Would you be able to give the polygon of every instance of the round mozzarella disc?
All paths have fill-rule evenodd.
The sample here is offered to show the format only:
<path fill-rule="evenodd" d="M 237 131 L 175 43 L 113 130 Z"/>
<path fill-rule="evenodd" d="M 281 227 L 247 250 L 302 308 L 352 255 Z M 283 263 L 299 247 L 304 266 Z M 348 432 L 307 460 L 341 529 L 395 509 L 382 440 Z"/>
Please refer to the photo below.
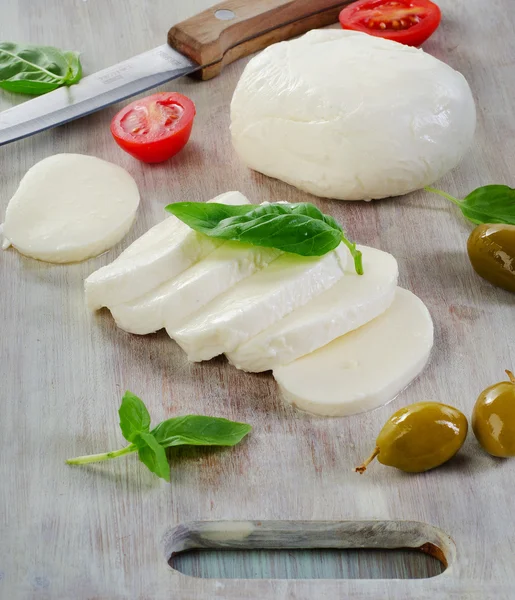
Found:
<path fill-rule="evenodd" d="M 62 263 L 80 261 L 100 254 L 119 242 L 129 230 L 134 220 L 140 198 L 136 182 L 123 168 L 95 157 L 76 154 L 58 154 L 40 161 L 27 172 L 7 208 L 3 232 L 6 239 L 6 245 L 10 243 L 22 254 L 47 262 Z"/>

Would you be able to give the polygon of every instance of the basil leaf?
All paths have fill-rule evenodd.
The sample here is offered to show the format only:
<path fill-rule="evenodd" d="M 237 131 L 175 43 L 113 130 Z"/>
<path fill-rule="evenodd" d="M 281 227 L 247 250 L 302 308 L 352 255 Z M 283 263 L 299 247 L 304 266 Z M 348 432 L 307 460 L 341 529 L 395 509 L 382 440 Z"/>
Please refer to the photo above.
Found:
<path fill-rule="evenodd" d="M 93 463 L 112 459 L 132 453 L 137 451 L 141 461 L 147 466 L 149 470 L 165 480 L 170 482 L 170 468 L 166 455 L 165 448 L 173 446 L 185 445 L 204 446 L 233 446 L 240 442 L 253 428 L 248 424 L 235 422 L 222 418 L 197 415 L 190 415 L 168 419 L 149 432 L 151 419 L 145 405 L 137 396 L 128 391 L 124 395 L 119 411 L 121 428 L 124 436 L 131 443 L 127 446 L 118 450 L 71 458 L 66 461 L 67 464 L 78 465 Z"/>
<path fill-rule="evenodd" d="M 278 248 L 283 251 L 304 256 L 321 256 L 336 248 L 342 242 L 348 247 L 354 259 L 356 271 L 362 273 L 361 253 L 357 250 L 356 245 L 347 239 L 342 228 L 332 217 L 325 215 L 313 205 L 308 203 L 294 204 L 282 203 L 234 206 L 209 203 L 182 202 L 168 205 L 165 209 L 174 215 L 193 229 L 211 237 L 242 242 L 258 246 Z"/>
<path fill-rule="evenodd" d="M 74 51 L 67 52 L 63 52 L 68 64 L 69 69 L 66 84 L 68 86 L 78 83 L 82 77 L 82 65 L 80 60 L 79 53 Z"/>
<path fill-rule="evenodd" d="M 250 425 L 243 423 L 235 422 L 222 418 L 197 415 L 188 415 L 169 419 L 161 423 L 151 432 L 159 444 L 164 447 L 169 447 L 183 445 L 214 446 L 233 446 L 240 442 L 252 429 Z"/>
<path fill-rule="evenodd" d="M 150 471 L 169 482 L 170 480 L 170 469 L 164 448 L 156 441 L 152 434 L 148 433 L 140 433 L 136 442 L 138 449 L 138 455 L 141 461 L 147 466 Z"/>
<path fill-rule="evenodd" d="M 64 52 L 56 48 L 48 46 L 40 46 L 24 45 L 8 42 L 0 42 L 0 88 L 13 92 L 35 95 L 40 95 L 54 90 L 64 85 L 71 85 L 79 81 L 82 76 L 82 69 L 78 52 Z"/>
<path fill-rule="evenodd" d="M 473 191 L 461 201 L 443 191 L 428 187 L 424 188 L 428 191 L 439 194 L 452 202 L 458 206 L 466 218 L 475 224 L 483 224 L 498 223 L 515 225 L 515 189 L 505 185 L 488 185 L 476 189 Z"/>
<path fill-rule="evenodd" d="M 192 228 L 211 237 L 250 243 L 254 245 L 272 247 L 307 256 L 322 255 L 335 248 L 341 242 L 341 229 L 333 227 L 320 218 L 320 212 L 314 207 L 319 214 L 315 217 L 302 205 L 272 204 L 256 206 L 250 205 L 237 206 L 221 205 L 214 203 L 198 203 L 182 202 L 167 206 L 166 209 Z"/>
<path fill-rule="evenodd" d="M 137 435 L 143 432 L 148 433 L 150 428 L 151 418 L 145 405 L 140 398 L 128 391 L 123 396 L 121 405 L 119 410 L 120 426 L 124 438 L 130 442 L 134 441 Z"/>
<path fill-rule="evenodd" d="M 515 189 L 509 187 L 505 185 L 488 185 L 483 187 L 478 188 L 469 194 L 461 203 L 460 207 L 465 217 L 476 224 L 491 223 L 501 223 L 515 225 Z"/>
<path fill-rule="evenodd" d="M 166 205 L 165 210 L 171 213 L 194 229 L 208 235 L 215 226 L 226 219 L 237 216 L 242 216 L 255 210 L 256 206 L 251 204 L 245 205 L 228 205 L 215 203 L 189 202 L 180 202 L 174 204 Z"/>

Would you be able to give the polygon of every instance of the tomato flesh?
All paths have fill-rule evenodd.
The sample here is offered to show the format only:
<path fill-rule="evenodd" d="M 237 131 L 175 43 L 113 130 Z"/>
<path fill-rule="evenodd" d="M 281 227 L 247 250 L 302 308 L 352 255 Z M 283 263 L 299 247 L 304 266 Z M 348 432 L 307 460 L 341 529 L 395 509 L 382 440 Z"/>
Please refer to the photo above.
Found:
<path fill-rule="evenodd" d="M 195 107 L 193 102 L 187 97 L 177 93 L 159 93 L 136 101 L 123 108 L 113 119 L 111 125 L 111 131 L 114 138 L 121 148 L 136 158 L 144 162 L 151 163 L 163 162 L 178 153 L 186 144 L 190 136 L 195 115 Z"/>
<path fill-rule="evenodd" d="M 351 4 L 342 10 L 339 17 L 342 28 L 363 32 L 413 46 L 418 46 L 428 39 L 438 27 L 441 19 L 441 12 L 437 5 L 429 0 L 360 0 Z"/>

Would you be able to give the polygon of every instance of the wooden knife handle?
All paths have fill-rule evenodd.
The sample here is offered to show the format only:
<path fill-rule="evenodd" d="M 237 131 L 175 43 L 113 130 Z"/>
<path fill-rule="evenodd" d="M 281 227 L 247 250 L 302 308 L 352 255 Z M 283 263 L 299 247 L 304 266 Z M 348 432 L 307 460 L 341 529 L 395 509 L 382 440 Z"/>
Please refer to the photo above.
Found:
<path fill-rule="evenodd" d="M 288 39 L 306 32 L 311 29 L 319 28 L 337 22 L 339 11 L 352 0 L 227 0 L 173 27 L 168 34 L 168 44 L 203 67 L 197 74 L 203 80 L 209 79 L 219 74 L 224 66 L 240 58 L 262 49 L 274 43 Z"/>

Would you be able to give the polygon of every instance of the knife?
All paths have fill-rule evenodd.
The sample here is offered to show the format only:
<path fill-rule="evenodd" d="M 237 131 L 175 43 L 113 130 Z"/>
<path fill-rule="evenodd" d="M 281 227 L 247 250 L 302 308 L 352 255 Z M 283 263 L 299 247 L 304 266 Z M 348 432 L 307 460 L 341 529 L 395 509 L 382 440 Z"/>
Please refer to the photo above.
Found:
<path fill-rule="evenodd" d="M 25 102 L 0 113 L 0 146 L 68 122 L 184 75 L 195 75 L 203 80 L 211 79 L 220 73 L 223 67 L 241 58 L 275 43 L 336 22 L 340 11 L 350 0 L 227 0 L 171 28 L 168 34 L 168 43 L 83 78 L 78 84 L 61 88 Z"/>

